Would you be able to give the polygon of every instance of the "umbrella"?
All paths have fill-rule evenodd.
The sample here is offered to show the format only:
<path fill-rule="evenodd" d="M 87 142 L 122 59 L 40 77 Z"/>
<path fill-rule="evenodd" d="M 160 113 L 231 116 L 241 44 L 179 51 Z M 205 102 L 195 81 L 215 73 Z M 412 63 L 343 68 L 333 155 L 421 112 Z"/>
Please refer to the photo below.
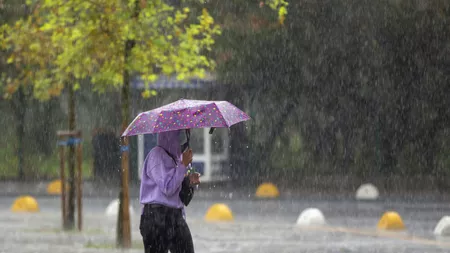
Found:
<path fill-rule="evenodd" d="M 251 119 L 248 115 L 229 102 L 225 101 L 216 101 L 194 100 L 181 99 L 177 101 L 149 111 L 140 113 L 125 130 L 122 136 L 130 136 L 144 134 L 150 134 L 183 129 L 198 128 L 228 128 L 233 125 L 240 122 Z"/>

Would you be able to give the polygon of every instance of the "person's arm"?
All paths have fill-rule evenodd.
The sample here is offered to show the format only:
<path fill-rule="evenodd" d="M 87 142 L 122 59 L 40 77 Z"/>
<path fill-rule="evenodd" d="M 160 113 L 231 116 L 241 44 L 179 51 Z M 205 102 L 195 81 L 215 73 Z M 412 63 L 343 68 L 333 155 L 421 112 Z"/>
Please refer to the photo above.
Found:
<path fill-rule="evenodd" d="M 170 196 L 174 194 L 181 185 L 183 181 L 185 174 L 187 170 L 185 165 L 181 163 L 173 168 L 166 168 L 165 161 L 164 163 L 165 156 L 169 156 L 167 154 L 160 152 L 154 152 L 148 161 L 151 163 L 146 164 L 146 174 L 155 181 L 158 186 L 161 190 L 166 196 Z"/>

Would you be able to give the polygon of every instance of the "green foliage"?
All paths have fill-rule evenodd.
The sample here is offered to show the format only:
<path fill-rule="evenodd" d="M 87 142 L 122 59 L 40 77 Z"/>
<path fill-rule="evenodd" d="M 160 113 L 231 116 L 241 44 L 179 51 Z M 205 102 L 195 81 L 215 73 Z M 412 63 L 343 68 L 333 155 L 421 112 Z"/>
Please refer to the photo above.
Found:
<path fill-rule="evenodd" d="M 207 55 L 214 43 L 214 37 L 222 33 L 206 9 L 203 9 L 197 18 L 197 22 L 190 22 L 191 10 L 187 7 L 178 9 L 161 0 L 155 1 L 144 1 L 130 0 L 126 1 L 84 0 L 65 1 L 61 0 L 26 1 L 31 15 L 10 25 L 6 24 L 0 28 L 0 48 L 9 51 L 7 63 L 16 67 L 18 74 L 4 76 L 2 84 L 6 97 L 10 97 L 21 85 L 32 86 L 35 97 L 45 100 L 60 94 L 66 83 L 89 78 L 94 90 L 99 91 L 122 86 L 124 70 L 142 77 L 144 81 L 153 82 L 161 75 L 177 75 L 178 80 L 186 80 L 194 76 L 203 77 L 206 71 L 214 69 L 216 63 Z M 268 0 L 267 4 L 273 9 L 278 11 L 280 22 L 283 23 L 287 12 L 287 0 Z M 124 56 L 127 41 L 133 43 L 131 55 Z M 143 91 L 144 98 L 155 95 L 155 91 Z M 80 85 L 76 82 L 73 89 L 79 89 Z M 127 57 L 133 60 L 125 62 Z"/>
<path fill-rule="evenodd" d="M 233 168 L 243 168 L 239 175 L 249 175 L 245 181 L 257 174 L 262 177 L 279 169 L 297 169 L 299 174 L 307 171 L 313 174 L 325 174 L 332 173 L 357 176 L 365 178 L 375 175 L 406 174 L 426 174 L 438 176 L 449 170 L 450 166 L 443 155 L 449 150 L 439 139 L 449 139 L 446 134 L 450 120 L 448 95 L 449 90 L 448 71 L 445 55 L 449 54 L 449 31 L 450 10 L 448 2 L 417 6 L 409 1 L 328 0 L 290 2 L 289 16 L 283 29 L 274 29 L 269 25 L 262 25 L 252 30 L 224 29 L 220 47 L 227 56 L 218 67 L 222 81 L 229 84 L 230 90 L 227 98 L 249 111 L 253 120 L 246 124 L 246 130 L 238 139 L 251 147 L 242 159 L 250 159 L 249 164 L 233 165 Z M 260 20 L 262 15 L 257 16 L 257 11 L 249 11 L 241 20 L 249 19 Z M 299 132 L 301 142 L 300 151 L 291 143 Z M 231 145 L 238 151 L 243 147 L 237 142 Z M 241 154 L 233 154 L 233 158 L 240 158 Z"/>
<path fill-rule="evenodd" d="M 89 78 L 95 91 L 103 91 L 109 88 L 119 88 L 123 83 L 124 70 L 141 76 L 146 81 L 153 82 L 160 74 L 168 75 L 177 74 L 177 78 L 185 80 L 193 76 L 204 77 L 206 70 L 214 69 L 215 63 L 206 54 L 214 43 L 214 36 L 220 34 L 220 30 L 205 8 L 194 23 L 187 22 L 191 11 L 188 7 L 178 10 L 162 1 L 111 1 L 97 0 L 89 1 L 79 0 L 73 1 L 48 0 L 31 3 L 30 8 L 34 9 L 32 16 L 27 19 L 19 20 L 13 25 L 2 25 L 0 45 L 11 52 L 7 62 L 22 70 L 18 76 L 6 78 L 5 90 L 7 95 L 14 93 L 19 85 L 33 85 L 36 97 L 44 99 L 59 95 L 65 83 Z M 125 62 L 125 44 L 129 40 L 134 44 L 130 57 L 131 61 Z M 155 95 L 155 91 L 144 91 L 143 96 Z M 75 89 L 80 87 L 76 84 Z"/>
<path fill-rule="evenodd" d="M 10 52 L 6 62 L 13 66 L 15 70 L 2 76 L 2 80 L 5 98 L 10 98 L 17 90 L 21 86 L 32 89 L 35 97 L 43 100 L 47 100 L 53 96 L 59 95 L 64 86 L 63 83 L 53 79 L 52 66 L 52 60 L 56 58 L 56 54 L 58 51 L 58 47 L 52 43 L 51 38 L 48 33 L 43 32 L 39 29 L 40 19 L 33 16 L 16 21 L 13 26 L 6 24 L 0 27 L 0 48 Z"/>

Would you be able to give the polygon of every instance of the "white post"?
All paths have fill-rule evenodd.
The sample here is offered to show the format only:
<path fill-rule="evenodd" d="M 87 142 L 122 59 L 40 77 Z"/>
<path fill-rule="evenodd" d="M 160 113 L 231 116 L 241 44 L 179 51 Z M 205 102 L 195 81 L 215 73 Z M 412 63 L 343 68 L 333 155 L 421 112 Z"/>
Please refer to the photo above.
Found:
<path fill-rule="evenodd" d="M 138 144 L 137 142 L 138 150 L 138 169 L 139 179 L 142 180 L 142 173 L 144 158 L 144 135 L 138 135 Z"/>
<path fill-rule="evenodd" d="M 208 128 L 204 128 L 204 153 L 205 157 L 204 164 L 204 174 L 202 177 L 202 181 L 203 179 L 206 183 L 207 182 L 211 180 L 212 165 L 211 160 L 211 152 L 212 154 L 211 145 L 211 135 L 209 134 L 209 130 Z"/>

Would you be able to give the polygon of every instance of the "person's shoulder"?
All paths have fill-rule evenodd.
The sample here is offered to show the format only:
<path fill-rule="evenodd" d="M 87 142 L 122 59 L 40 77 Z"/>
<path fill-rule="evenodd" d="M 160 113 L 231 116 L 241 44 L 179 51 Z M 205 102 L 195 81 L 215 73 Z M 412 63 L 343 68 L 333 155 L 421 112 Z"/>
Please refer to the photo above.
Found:
<path fill-rule="evenodd" d="M 159 153 L 164 152 L 165 154 L 165 151 L 162 147 L 158 146 L 153 147 L 150 151 L 150 152 L 155 153 Z"/>
<path fill-rule="evenodd" d="M 159 157 L 163 156 L 165 152 L 164 151 L 162 148 L 155 146 L 157 147 L 152 148 L 148 153 L 146 157 L 148 158 L 146 159 L 150 158 L 154 159 L 155 157 Z"/>

